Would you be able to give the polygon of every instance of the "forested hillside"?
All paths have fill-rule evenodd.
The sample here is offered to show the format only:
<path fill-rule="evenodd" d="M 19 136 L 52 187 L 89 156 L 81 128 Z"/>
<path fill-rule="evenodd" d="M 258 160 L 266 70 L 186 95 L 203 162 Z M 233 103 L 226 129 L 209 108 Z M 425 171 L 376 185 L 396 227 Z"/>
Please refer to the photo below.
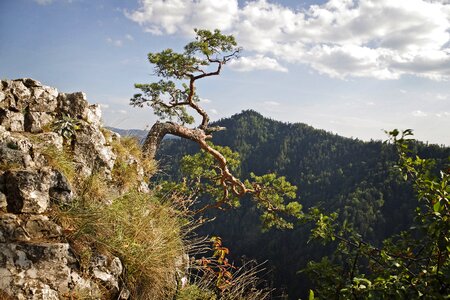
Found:
<path fill-rule="evenodd" d="M 403 181 L 398 173 L 393 170 L 397 158 L 394 146 L 377 141 L 366 142 L 342 137 L 302 124 L 289 124 L 268 119 L 253 111 L 246 111 L 228 118 L 218 121 L 216 126 L 225 126 L 227 130 L 216 133 L 213 140 L 214 144 L 228 146 L 239 153 L 242 161 L 241 174 L 243 178 L 248 177 L 250 171 L 259 174 L 273 172 L 286 177 L 292 183 L 298 186 L 298 200 L 306 210 L 313 205 L 318 206 L 329 212 L 338 210 L 340 219 L 352 225 L 365 239 L 376 243 L 391 235 L 409 227 L 412 222 L 417 203 L 411 186 Z M 269 260 L 270 277 L 276 287 L 289 294 L 290 299 L 296 299 L 300 296 L 304 296 L 310 286 L 305 276 L 297 271 L 304 269 L 308 261 L 320 258 L 331 253 L 331 247 L 308 241 L 310 226 L 297 226 L 292 230 L 282 231 L 272 230 L 262 234 L 257 212 L 244 200 L 242 207 L 236 210 L 207 212 L 211 216 L 216 216 L 216 220 L 201 228 L 201 233 L 221 236 L 230 248 L 235 259 L 242 257 L 256 258 L 260 261 Z M 158 155 L 160 161 L 161 177 L 179 178 L 179 162 L 182 155 L 198 151 L 198 145 L 186 140 L 172 139 L 164 141 Z M 450 155 L 450 149 L 433 145 L 418 144 L 414 145 L 420 156 L 437 158 L 438 162 L 447 159 Z"/>

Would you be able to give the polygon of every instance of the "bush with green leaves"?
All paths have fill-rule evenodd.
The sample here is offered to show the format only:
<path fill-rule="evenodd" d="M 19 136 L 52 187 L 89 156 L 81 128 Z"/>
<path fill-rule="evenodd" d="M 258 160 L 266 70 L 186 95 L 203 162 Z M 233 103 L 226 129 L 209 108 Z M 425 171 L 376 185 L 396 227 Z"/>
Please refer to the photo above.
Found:
<path fill-rule="evenodd" d="M 408 230 L 385 240 L 381 246 L 373 245 L 363 240 L 361 236 L 345 223 L 340 225 L 335 222 L 336 216 L 326 216 L 317 210 L 312 218 L 316 223 L 311 237 L 338 244 L 334 257 L 325 257 L 319 262 L 310 262 L 304 272 L 308 273 L 315 284 L 316 296 L 323 299 L 448 299 L 450 295 L 450 171 L 448 166 L 436 173 L 434 159 L 422 159 L 411 150 L 412 138 L 412 130 L 400 131 L 394 130 L 389 133 L 399 155 L 397 170 L 403 175 L 404 179 L 412 182 L 417 196 L 418 204 L 415 225 Z"/>
<path fill-rule="evenodd" d="M 215 208 L 220 209 L 239 207 L 240 203 L 241 192 L 233 190 L 236 186 L 223 184 L 221 173 L 221 169 L 218 163 L 210 153 L 203 150 L 193 155 L 187 155 L 182 158 L 181 165 L 181 171 L 183 178 L 181 182 L 169 181 L 158 182 L 156 190 L 158 190 L 161 196 L 170 193 L 175 193 L 183 195 L 187 198 L 195 198 L 208 199 L 206 203 L 194 210 L 194 214 L 202 213 L 209 209 Z M 272 227 L 281 228 L 293 228 L 295 222 L 299 219 L 303 218 L 302 207 L 299 203 L 295 201 L 297 187 L 290 184 L 285 178 L 272 173 L 259 176 L 251 173 L 249 178 L 243 182 L 243 187 L 253 192 L 249 193 L 257 208 L 261 211 L 261 220 L 263 225 L 263 229 L 267 230 Z M 239 173 L 240 165 L 239 154 L 226 147 L 216 146 L 212 146 L 224 156 L 228 163 L 228 168 L 237 175 Z M 288 203 L 284 203 L 286 199 L 292 201 Z"/>

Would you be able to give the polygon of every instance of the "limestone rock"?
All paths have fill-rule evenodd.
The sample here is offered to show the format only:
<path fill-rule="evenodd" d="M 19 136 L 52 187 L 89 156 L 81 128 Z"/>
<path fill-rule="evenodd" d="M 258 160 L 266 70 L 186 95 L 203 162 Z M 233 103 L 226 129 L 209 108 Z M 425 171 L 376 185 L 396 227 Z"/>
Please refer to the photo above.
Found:
<path fill-rule="evenodd" d="M 39 86 L 32 89 L 32 96 L 29 102 L 28 107 L 30 112 L 52 112 L 56 111 L 58 102 L 57 103 L 58 92 L 56 89 L 45 86 Z"/>
<path fill-rule="evenodd" d="M 88 123 L 93 125 L 97 127 L 100 127 L 102 122 L 102 116 L 100 106 L 96 104 L 89 106 L 86 112 L 86 120 Z"/>
<path fill-rule="evenodd" d="M 102 172 L 107 175 L 110 174 L 115 162 L 116 156 L 113 152 L 111 147 L 107 145 L 106 141 L 102 133 L 94 125 L 83 125 L 80 130 L 76 132 L 75 139 L 76 140 L 73 151 L 75 160 L 80 167 L 81 172 L 89 176 L 94 170 Z"/>
<path fill-rule="evenodd" d="M 30 215 L 23 223 L 23 227 L 27 234 L 29 236 L 33 239 L 51 239 L 56 238 L 61 236 L 62 232 L 61 227 L 52 221 L 46 216 L 40 215 Z"/>
<path fill-rule="evenodd" d="M 4 126 L 7 130 L 9 130 L 13 132 L 23 132 L 24 130 L 24 126 L 25 122 L 24 113 L 7 110 L 0 110 L 0 125 Z"/>
<path fill-rule="evenodd" d="M 52 147 L 59 151 L 63 151 L 63 139 L 61 136 L 54 132 L 43 132 L 45 133 L 36 134 L 36 139 L 39 140 L 39 143 L 36 143 L 34 146 L 35 149 L 42 150 L 48 148 L 52 148 Z"/>
<path fill-rule="evenodd" d="M 8 109 L 12 107 L 15 107 L 16 101 L 14 96 L 12 92 L 11 93 L 12 81 L 10 80 L 6 80 L 1 82 L 0 86 L 1 90 L 0 99 L 0 108 L 3 109 Z"/>
<path fill-rule="evenodd" d="M 18 133 L 4 132 L 2 133 L 0 130 L 0 142 L 6 143 L 6 144 L 8 148 L 13 149 L 19 150 L 27 154 L 30 152 L 33 147 L 33 145 L 29 139 L 23 135 Z M 0 125 L 0 129 L 1 131 L 1 127 Z"/>
<path fill-rule="evenodd" d="M 6 197 L 4 193 L 0 192 L 0 212 L 6 212 L 7 208 L 7 202 Z"/>
<path fill-rule="evenodd" d="M 7 199 L 8 207 L 7 205 L 8 212 L 19 213 L 42 213 L 47 210 L 49 203 L 50 175 L 48 172 L 29 170 L 19 170 L 17 171 L 9 170 L 2 175 L 4 182 L 5 189 L 4 190 Z"/>
<path fill-rule="evenodd" d="M 80 171 L 77 177 L 89 176 L 95 172 L 106 176 L 110 175 L 116 159 L 111 146 L 112 141 L 121 137 L 114 134 L 108 135 L 107 141 L 101 129 L 101 113 L 99 105 L 89 105 L 85 93 L 60 93 L 55 89 L 29 78 L 0 81 L 0 290 L 15 299 L 105 299 L 105 288 L 113 299 L 127 299 L 131 294 L 120 284 L 123 268 L 120 258 L 97 254 L 92 258 L 90 268 L 82 274 L 77 261 L 68 243 L 61 243 L 65 240 L 63 229 L 51 218 L 52 204 L 61 208 L 70 206 L 76 193 L 62 171 L 57 170 L 59 155 L 59 151 L 67 151 Z M 48 132 L 63 114 L 77 121 L 77 126 L 74 135 L 64 140 L 62 136 L 55 132 Z"/>
<path fill-rule="evenodd" d="M 35 133 L 42 132 L 44 127 L 48 126 L 53 122 L 54 118 L 50 113 L 44 112 L 39 112 L 31 111 L 25 114 L 24 123 L 24 129 L 25 131 Z"/>
<path fill-rule="evenodd" d="M 122 263 L 119 258 L 115 257 L 111 259 L 104 255 L 98 255 L 93 258 L 91 265 L 93 272 L 94 277 L 100 280 L 110 289 L 114 289 L 119 293 L 119 287 L 118 276 L 122 273 L 123 269 Z"/>
<path fill-rule="evenodd" d="M 87 116 L 87 112 L 89 107 L 89 105 L 86 99 L 86 94 L 82 92 L 70 93 L 72 94 L 64 93 L 60 93 L 57 98 L 58 104 L 57 109 L 58 113 L 68 115 L 73 117 L 82 119 L 86 120 Z"/>
<path fill-rule="evenodd" d="M 71 278 L 70 274 L 71 272 L 67 262 L 74 259 L 70 254 L 69 249 L 69 245 L 65 243 L 0 243 L 0 274 L 8 274 L 9 283 L 2 283 L 2 289 L 11 295 L 15 295 L 19 299 L 53 299 L 51 298 L 41 298 L 48 296 L 54 299 L 60 299 L 58 295 L 68 292 Z"/>
<path fill-rule="evenodd" d="M 8 94 L 7 93 L 7 97 L 10 101 L 9 102 L 9 109 L 19 112 L 23 110 L 27 107 L 31 97 L 31 93 L 30 91 L 24 84 L 21 80 L 14 80 L 8 84 L 9 89 L 6 90 Z"/>
<path fill-rule="evenodd" d="M 9 213 L 0 214 L 0 242 L 13 241 L 29 241 L 33 239 L 46 240 L 54 239 L 60 237 L 62 232 L 60 226 L 50 220 L 47 216 L 37 215 L 17 215 Z"/>
<path fill-rule="evenodd" d="M 66 178 L 61 172 L 57 170 L 53 170 L 50 178 L 51 184 L 50 182 L 49 195 L 52 202 L 61 205 L 65 205 L 69 204 L 73 200 L 74 194 L 70 185 Z"/>
<path fill-rule="evenodd" d="M 6 169 L 5 168 L 9 169 L 21 167 L 26 167 L 26 165 L 27 159 L 31 159 L 28 154 L 25 153 L 15 148 L 16 146 L 14 144 L 0 143 L 0 164 L 2 169 Z"/>
<path fill-rule="evenodd" d="M 0 243 L 4 243 L 7 241 L 16 241 L 20 240 L 23 241 L 30 240 L 26 232 L 22 226 L 21 228 L 21 221 L 17 215 L 13 214 L 6 213 L 0 215 Z"/>
<path fill-rule="evenodd" d="M 29 78 L 23 78 L 21 79 L 17 79 L 18 81 L 22 81 L 26 87 L 31 88 L 29 89 L 37 87 L 42 87 L 42 83 L 36 80 Z"/>

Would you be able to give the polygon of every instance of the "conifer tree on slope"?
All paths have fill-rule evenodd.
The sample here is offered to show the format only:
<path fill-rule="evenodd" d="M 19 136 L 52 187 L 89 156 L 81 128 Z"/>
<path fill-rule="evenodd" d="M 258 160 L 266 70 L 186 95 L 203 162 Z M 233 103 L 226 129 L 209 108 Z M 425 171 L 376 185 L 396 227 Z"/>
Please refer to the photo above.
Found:
<path fill-rule="evenodd" d="M 167 49 L 158 53 L 149 53 L 148 58 L 150 63 L 154 65 L 155 74 L 163 79 L 149 84 L 134 84 L 142 92 L 134 95 L 131 101 L 131 105 L 141 107 L 145 104 L 152 107 L 154 112 L 161 120 L 153 125 L 145 140 L 143 148 L 148 158 L 154 158 L 160 144 L 165 135 L 170 134 L 193 141 L 200 146 L 202 152 L 195 156 L 187 163 L 191 178 L 201 182 L 210 182 L 202 185 L 202 189 L 212 196 L 214 200 L 197 211 L 202 212 L 210 208 L 223 208 L 227 206 L 238 206 L 240 198 L 245 195 L 250 195 L 262 212 L 261 218 L 265 227 L 292 228 L 293 224 L 282 216 L 302 217 L 301 206 L 298 202 L 285 203 L 285 200 L 296 198 L 296 187 L 287 182 L 284 177 L 279 177 L 275 174 L 266 174 L 259 176 L 252 174 L 249 180 L 242 181 L 233 173 L 227 156 L 238 160 L 238 156 L 226 148 L 215 146 L 209 141 L 214 133 L 225 128 L 210 126 L 210 119 L 208 113 L 201 107 L 201 101 L 196 91 L 196 84 L 198 80 L 213 76 L 219 75 L 224 65 L 231 60 L 237 58 L 241 50 L 232 35 L 224 35 L 218 30 L 195 30 L 195 40 L 187 44 L 182 53 L 175 52 L 171 49 Z M 200 125 L 196 127 L 188 127 L 196 122 L 194 117 L 188 113 L 187 108 L 192 109 L 201 119 Z"/>

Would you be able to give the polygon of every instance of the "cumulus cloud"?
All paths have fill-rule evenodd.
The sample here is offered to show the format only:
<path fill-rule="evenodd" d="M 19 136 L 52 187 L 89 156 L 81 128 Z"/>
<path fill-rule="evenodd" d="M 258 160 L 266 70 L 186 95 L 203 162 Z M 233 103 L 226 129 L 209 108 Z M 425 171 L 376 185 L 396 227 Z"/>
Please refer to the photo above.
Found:
<path fill-rule="evenodd" d="M 244 57 L 239 57 L 238 59 L 230 61 L 229 66 L 233 69 L 237 71 L 244 72 L 256 70 L 269 70 L 281 72 L 288 72 L 288 69 L 280 65 L 277 60 L 272 58 L 261 55 L 254 55 L 256 56 Z"/>
<path fill-rule="evenodd" d="M 450 0 L 331 0 L 321 5 L 313 5 L 306 9 L 297 10 L 264 0 L 248 1 L 239 8 L 237 0 L 140 0 L 140 5 L 137 10 L 126 13 L 127 17 L 143 26 L 145 30 L 154 34 L 191 34 L 194 27 L 211 29 L 218 28 L 235 35 L 238 41 L 245 49 L 254 53 L 253 58 L 259 57 L 261 62 L 267 63 L 272 58 L 272 69 L 279 71 L 286 70 L 278 62 L 307 64 L 320 73 L 339 78 L 356 77 L 369 77 L 381 79 L 396 79 L 404 75 L 412 75 L 439 80 L 450 80 Z M 252 64 L 241 58 L 234 66 Z"/>
<path fill-rule="evenodd" d="M 412 116 L 417 117 L 426 117 L 428 114 L 420 110 L 417 110 L 412 112 Z"/>
<path fill-rule="evenodd" d="M 179 32 L 192 35 L 192 28 L 207 28 L 214 24 L 214 28 L 225 30 L 230 28 L 237 17 L 238 9 L 238 4 L 237 0 L 222 0 L 220 1 L 212 0 L 140 0 L 140 9 L 130 12 L 126 12 L 127 17 L 143 26 L 146 31 L 159 35 L 164 33 L 171 34 Z"/>

